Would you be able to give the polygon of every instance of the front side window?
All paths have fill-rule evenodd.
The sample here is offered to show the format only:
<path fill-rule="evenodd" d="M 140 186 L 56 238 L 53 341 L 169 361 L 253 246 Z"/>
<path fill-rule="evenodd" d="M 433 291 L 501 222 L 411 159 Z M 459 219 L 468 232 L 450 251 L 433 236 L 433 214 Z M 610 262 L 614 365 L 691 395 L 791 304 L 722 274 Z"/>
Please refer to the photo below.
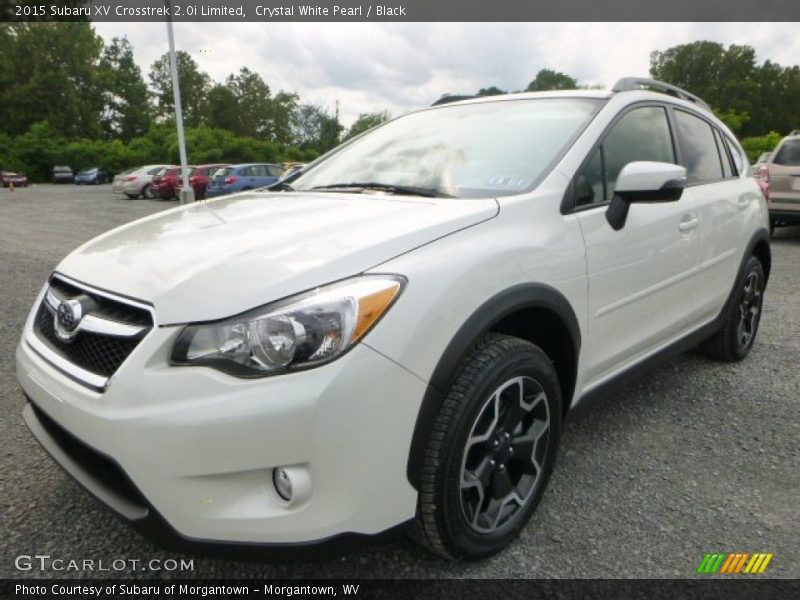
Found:
<path fill-rule="evenodd" d="M 460 198 L 487 198 L 521 193 L 532 188 L 550 165 L 593 117 L 604 101 L 591 98 L 544 98 L 538 99 L 509 100 L 445 106 L 419 111 L 391 121 L 368 132 L 301 175 L 291 183 L 296 190 L 308 190 L 345 184 L 372 183 L 425 189 L 432 193 Z"/>
<path fill-rule="evenodd" d="M 617 179 L 622 168 L 631 162 L 642 161 L 655 161 L 676 164 L 675 150 L 665 108 L 648 106 L 634 109 L 622 116 L 606 135 L 599 147 L 595 149 L 576 179 L 576 203 L 580 206 L 609 200 L 613 197 Z"/>
<path fill-rule="evenodd" d="M 717 181 L 723 178 L 722 164 L 712 125 L 704 120 L 681 110 L 675 110 L 676 122 L 685 164 L 687 171 L 687 180 L 689 184 L 699 184 Z"/>

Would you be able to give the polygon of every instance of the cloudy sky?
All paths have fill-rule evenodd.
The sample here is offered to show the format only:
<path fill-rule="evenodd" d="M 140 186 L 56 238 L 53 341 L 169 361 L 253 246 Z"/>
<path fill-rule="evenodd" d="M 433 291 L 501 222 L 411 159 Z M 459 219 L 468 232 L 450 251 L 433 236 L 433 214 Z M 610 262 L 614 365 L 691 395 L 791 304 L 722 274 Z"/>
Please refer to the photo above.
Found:
<path fill-rule="evenodd" d="M 749 44 L 756 49 L 759 63 L 768 59 L 785 65 L 800 63 L 800 40 L 795 23 L 376 23 L 180 23 L 175 25 L 176 46 L 192 54 L 202 70 L 218 82 L 244 65 L 260 74 L 273 90 L 282 89 L 299 92 L 303 102 L 319 104 L 333 110 L 338 99 L 342 121 L 347 125 L 360 113 L 387 110 L 396 115 L 431 103 L 444 93 L 472 93 L 491 84 L 507 90 L 523 89 L 542 67 L 566 72 L 585 84 L 604 84 L 610 87 L 621 76 L 646 76 L 649 68 L 649 52 L 704 38 L 726 44 Z M 151 63 L 168 49 L 164 23 L 95 23 L 96 31 L 109 41 L 114 36 L 127 36 L 134 46 L 137 61 L 146 77 Z"/>

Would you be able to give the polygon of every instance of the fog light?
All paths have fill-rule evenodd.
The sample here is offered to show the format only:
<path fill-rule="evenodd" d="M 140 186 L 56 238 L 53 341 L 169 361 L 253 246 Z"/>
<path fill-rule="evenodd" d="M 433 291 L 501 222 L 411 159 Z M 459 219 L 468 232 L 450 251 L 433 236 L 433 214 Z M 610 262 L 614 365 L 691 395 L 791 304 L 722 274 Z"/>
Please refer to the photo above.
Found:
<path fill-rule="evenodd" d="M 292 498 L 292 484 L 290 476 L 286 469 L 282 468 L 276 468 L 273 472 L 273 480 L 276 491 L 280 497 L 286 502 L 290 502 Z"/>

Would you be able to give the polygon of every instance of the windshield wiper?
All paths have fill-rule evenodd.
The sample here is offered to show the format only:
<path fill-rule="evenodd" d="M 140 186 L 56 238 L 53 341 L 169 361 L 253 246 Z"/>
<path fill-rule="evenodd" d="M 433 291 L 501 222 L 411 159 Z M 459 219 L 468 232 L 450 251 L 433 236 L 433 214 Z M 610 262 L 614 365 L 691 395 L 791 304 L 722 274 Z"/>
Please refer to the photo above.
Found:
<path fill-rule="evenodd" d="M 342 189 L 361 189 L 365 190 L 370 189 L 383 190 L 397 194 L 408 195 L 415 195 L 425 197 L 456 198 L 455 196 L 445 193 L 435 188 L 399 185 L 376 182 L 347 182 L 314 187 L 310 190 L 319 191 Z"/>
<path fill-rule="evenodd" d="M 291 191 L 289 192 L 297 191 L 290 184 L 286 182 L 279 181 L 259 189 L 265 189 L 271 191 Z"/>

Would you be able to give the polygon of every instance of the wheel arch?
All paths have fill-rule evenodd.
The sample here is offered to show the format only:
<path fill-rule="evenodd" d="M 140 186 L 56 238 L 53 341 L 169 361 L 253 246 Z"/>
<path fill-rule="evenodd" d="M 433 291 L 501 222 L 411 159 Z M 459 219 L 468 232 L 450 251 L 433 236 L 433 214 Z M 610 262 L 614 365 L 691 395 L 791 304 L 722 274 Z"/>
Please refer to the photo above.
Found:
<path fill-rule="evenodd" d="M 566 412 L 574 393 L 581 339 L 580 327 L 575 313 L 566 297 L 554 288 L 545 284 L 520 284 L 497 294 L 480 306 L 464 323 L 449 343 L 434 369 L 420 408 L 413 433 L 407 466 L 407 478 L 415 489 L 419 489 L 427 444 L 437 415 L 461 360 L 483 334 L 494 331 L 526 339 L 540 347 L 554 363 L 562 390 L 562 404 Z"/>

